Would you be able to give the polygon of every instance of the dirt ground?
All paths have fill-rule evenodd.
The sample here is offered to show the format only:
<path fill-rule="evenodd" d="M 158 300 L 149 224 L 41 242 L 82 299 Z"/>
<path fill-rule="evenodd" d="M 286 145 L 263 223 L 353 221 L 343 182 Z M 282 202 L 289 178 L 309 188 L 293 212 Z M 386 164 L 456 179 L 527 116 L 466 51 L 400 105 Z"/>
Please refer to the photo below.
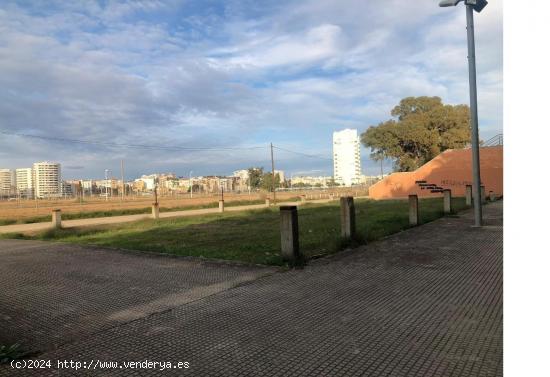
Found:
<path fill-rule="evenodd" d="M 154 196 L 139 196 L 127 195 L 123 201 L 121 197 L 113 197 L 108 199 L 95 197 L 86 197 L 81 201 L 76 198 L 52 200 L 27 200 L 23 199 L 19 201 L 0 201 L 0 219 L 19 220 L 33 217 L 50 215 L 53 209 L 60 209 L 65 213 L 89 212 L 144 208 L 150 206 L 154 200 Z M 192 199 L 188 193 L 176 196 L 159 196 L 160 206 L 165 208 L 182 207 L 204 205 L 217 202 L 221 195 L 211 194 L 194 194 Z M 315 190 L 283 192 L 276 192 L 277 200 L 285 200 L 305 194 L 308 199 L 320 199 L 327 198 L 331 193 L 337 195 L 367 195 L 367 189 L 358 188 L 353 190 L 347 189 Z M 263 200 L 267 197 L 272 198 L 272 193 L 258 192 L 260 193 L 224 193 L 224 199 L 226 203 L 235 201 Z"/>

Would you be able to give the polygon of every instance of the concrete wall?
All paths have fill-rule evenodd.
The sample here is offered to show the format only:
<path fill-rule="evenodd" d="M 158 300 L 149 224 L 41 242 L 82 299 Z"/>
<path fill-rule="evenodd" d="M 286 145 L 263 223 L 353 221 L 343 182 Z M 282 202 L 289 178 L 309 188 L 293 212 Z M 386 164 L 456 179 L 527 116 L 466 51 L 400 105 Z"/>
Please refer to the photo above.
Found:
<path fill-rule="evenodd" d="M 405 198 L 414 193 L 420 197 L 441 197 L 441 193 L 432 193 L 427 189 L 422 190 L 415 182 L 423 180 L 430 184 L 435 184 L 443 188 L 452 190 L 452 196 L 465 196 L 466 185 L 472 185 L 472 158 L 471 149 L 458 149 L 454 150 L 447 150 L 432 160 L 413 172 L 394 173 L 373 185 L 369 189 L 369 196 L 374 199 Z M 503 195 L 503 146 L 480 148 L 481 181 L 485 188 L 486 192 L 492 191 L 498 196 Z"/>

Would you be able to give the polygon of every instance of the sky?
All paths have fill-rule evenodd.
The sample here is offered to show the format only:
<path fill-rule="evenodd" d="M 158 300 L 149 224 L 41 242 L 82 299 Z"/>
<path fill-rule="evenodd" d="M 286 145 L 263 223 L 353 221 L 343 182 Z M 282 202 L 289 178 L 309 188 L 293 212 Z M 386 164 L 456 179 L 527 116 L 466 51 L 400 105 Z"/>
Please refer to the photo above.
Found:
<path fill-rule="evenodd" d="M 223 175 L 255 165 L 271 170 L 269 143 L 273 143 L 276 168 L 297 175 L 332 175 L 332 132 L 353 127 L 360 132 L 391 118 L 390 111 L 405 96 L 439 96 L 448 104 L 469 104 L 467 54 L 464 6 L 439 9 L 437 0 L 361 0 L 322 0 L 284 1 L 236 0 L 34 1 L 1 1 L 0 6 L 0 168 L 30 167 L 34 161 L 60 161 L 64 178 L 102 178 L 106 168 L 119 177 L 122 159 L 128 179 L 156 172 L 172 172 L 179 175 Z M 502 132 L 503 99 L 502 3 L 492 0 L 481 14 L 475 14 L 480 136 L 485 139 Z M 363 174 L 378 174 L 381 166 L 368 158 L 369 150 L 361 148 Z M 58 139 L 85 140 L 94 144 L 63 141 Z M 391 169 L 391 161 L 385 161 L 385 173 Z M 12 134 L 41 136 L 49 139 L 18 136 Z M 140 147 L 135 145 L 160 146 L 164 149 Z"/>

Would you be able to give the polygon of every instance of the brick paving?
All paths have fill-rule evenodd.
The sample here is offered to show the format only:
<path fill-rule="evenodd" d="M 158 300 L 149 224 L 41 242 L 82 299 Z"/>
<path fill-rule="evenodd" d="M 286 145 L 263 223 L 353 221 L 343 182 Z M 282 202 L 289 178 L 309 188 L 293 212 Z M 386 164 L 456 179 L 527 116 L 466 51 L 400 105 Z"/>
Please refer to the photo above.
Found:
<path fill-rule="evenodd" d="M 502 201 L 483 207 L 488 220 L 485 228 L 472 228 L 471 213 L 442 219 L 392 236 L 366 246 L 312 262 L 305 269 L 274 274 L 231 289 L 105 330 L 41 355 L 40 359 L 189 361 L 191 367 L 186 370 L 119 369 L 82 371 L 62 370 L 59 375 L 182 375 L 207 376 L 502 376 Z M 41 370 L 42 375 L 57 375 L 58 371 Z"/>
<path fill-rule="evenodd" d="M 142 253 L 121 252 L 111 249 L 38 241 L 0 240 L 0 329 L 10 331 L 0 331 L 0 344 L 12 344 L 16 342 L 26 345 L 32 350 L 46 351 L 67 343 L 79 341 L 98 331 L 112 327 L 216 293 L 276 271 L 274 268 L 256 267 L 201 261 L 195 258 L 181 258 Z"/>

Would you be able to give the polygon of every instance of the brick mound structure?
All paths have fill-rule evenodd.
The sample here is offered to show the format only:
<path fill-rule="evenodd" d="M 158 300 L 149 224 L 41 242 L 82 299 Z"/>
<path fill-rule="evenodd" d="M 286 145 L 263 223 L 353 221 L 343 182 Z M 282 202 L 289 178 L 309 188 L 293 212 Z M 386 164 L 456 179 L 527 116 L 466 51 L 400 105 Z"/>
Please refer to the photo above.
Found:
<path fill-rule="evenodd" d="M 415 171 L 411 172 L 401 172 L 393 173 L 369 188 L 369 197 L 373 199 L 387 199 L 404 198 L 411 194 L 415 194 L 421 197 L 436 197 L 441 195 L 442 190 L 450 188 L 453 196 L 465 196 L 466 185 L 472 185 L 472 149 L 451 149 L 444 152 Z M 497 197 L 503 196 L 503 146 L 480 147 L 481 181 L 487 195 L 492 191 Z"/>

